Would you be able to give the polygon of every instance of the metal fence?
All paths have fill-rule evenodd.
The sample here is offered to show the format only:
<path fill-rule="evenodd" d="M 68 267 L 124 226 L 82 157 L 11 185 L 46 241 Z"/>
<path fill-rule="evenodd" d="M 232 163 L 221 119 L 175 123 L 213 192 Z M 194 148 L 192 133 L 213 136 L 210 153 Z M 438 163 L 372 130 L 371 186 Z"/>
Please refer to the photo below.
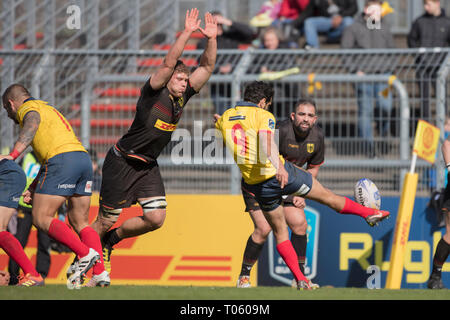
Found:
<path fill-rule="evenodd" d="M 194 7 L 198 7 L 202 15 L 205 11 L 220 11 L 226 16 L 233 20 L 248 23 L 256 14 L 264 2 L 263 0 L 131 0 L 13 0 L 1 0 L 0 5 L 0 44 L 6 49 L 21 48 L 40 49 L 44 48 L 55 49 L 128 49 L 132 50 L 145 49 L 151 49 L 155 43 L 172 43 L 177 31 L 183 28 L 185 10 Z M 392 32 L 396 34 L 407 34 L 414 19 L 423 13 L 423 0 L 388 0 L 389 4 L 394 8 Z M 450 6 L 449 1 L 441 1 L 441 5 L 449 12 Z M 357 0 L 360 12 L 364 5 L 364 0 Z"/>
<path fill-rule="evenodd" d="M 222 161 L 211 161 L 218 149 L 218 143 L 211 133 L 213 113 L 230 106 L 240 99 L 241 92 L 248 81 L 271 77 L 275 90 L 273 112 L 279 120 L 288 117 L 298 98 L 312 97 L 318 104 L 319 125 L 324 129 L 326 142 L 325 161 L 319 173 L 319 180 L 326 186 L 339 193 L 346 194 L 352 193 L 354 184 L 359 178 L 367 177 L 375 181 L 384 195 L 400 195 L 402 176 L 409 168 L 412 144 L 418 119 L 424 119 L 440 127 L 443 140 L 446 105 L 450 95 L 449 85 L 450 49 L 389 50 L 319 50 L 315 51 L 293 50 L 219 50 L 215 71 L 206 86 L 189 101 L 171 142 L 161 155 L 159 161 L 168 193 L 239 193 L 240 179 L 239 171 L 229 158 Z M 59 50 L 8 51 L 4 49 L 1 53 L 0 77 L 2 91 L 12 82 L 19 82 L 30 88 L 34 96 L 47 101 L 58 108 L 69 120 L 85 146 L 96 150 L 101 160 L 109 148 L 128 128 L 132 122 L 140 88 L 163 59 L 167 51 Z M 358 133 L 361 121 L 358 117 L 358 87 L 377 84 L 384 95 L 391 100 L 390 112 L 381 112 L 373 100 L 374 118 L 371 124 L 374 134 L 375 154 L 370 155 Z M 443 185 L 443 161 L 439 152 L 436 165 L 432 166 L 423 161 L 418 161 L 417 170 L 420 176 L 418 195 L 429 195 L 431 190 Z M 1 117 L 0 146 L 11 147 L 18 129 L 3 113 Z M 182 58 L 186 64 L 194 68 L 202 51 L 186 51 Z M 383 136 L 380 128 L 385 123 L 390 125 Z M 272 72 L 260 74 L 263 67 Z M 359 76 L 354 73 L 359 70 L 366 74 Z M 187 151 L 192 157 L 183 158 Z M 295 74 L 285 75 L 294 69 Z"/>
<path fill-rule="evenodd" d="M 5 49 L 20 48 L 28 48 L 39 49 L 43 48 L 78 49 L 151 49 L 153 44 L 163 41 L 173 42 L 177 30 L 179 30 L 180 6 L 179 0 L 74 0 L 1 0 L 0 5 L 0 43 Z"/>

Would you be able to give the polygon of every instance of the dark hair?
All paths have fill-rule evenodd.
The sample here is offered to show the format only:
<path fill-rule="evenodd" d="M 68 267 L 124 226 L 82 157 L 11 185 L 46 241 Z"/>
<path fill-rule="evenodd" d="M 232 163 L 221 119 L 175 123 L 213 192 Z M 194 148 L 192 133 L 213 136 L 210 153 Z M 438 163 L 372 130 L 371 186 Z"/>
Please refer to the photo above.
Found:
<path fill-rule="evenodd" d="M 246 86 L 244 90 L 244 95 L 243 97 L 244 101 L 251 102 L 257 104 L 263 99 L 265 98 L 267 103 L 268 102 L 272 101 L 273 96 L 274 94 L 274 90 L 272 86 L 268 83 L 260 81 L 253 81 Z"/>
<path fill-rule="evenodd" d="M 312 99 L 302 98 L 297 101 L 295 108 L 295 111 L 301 105 L 311 105 L 313 106 L 316 113 L 317 113 L 317 109 L 315 101 Z"/>
<path fill-rule="evenodd" d="M 9 86 L 5 91 L 2 96 L 3 104 L 6 105 L 9 99 L 14 100 L 22 96 L 25 97 L 29 97 L 31 96 L 29 92 L 23 85 L 19 84 L 16 83 Z"/>

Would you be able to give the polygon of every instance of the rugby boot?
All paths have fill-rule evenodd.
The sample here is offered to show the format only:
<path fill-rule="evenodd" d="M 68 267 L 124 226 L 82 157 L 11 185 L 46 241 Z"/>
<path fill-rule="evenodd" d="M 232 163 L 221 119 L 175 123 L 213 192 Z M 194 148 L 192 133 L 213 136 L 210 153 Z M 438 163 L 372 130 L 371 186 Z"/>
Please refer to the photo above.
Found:
<path fill-rule="evenodd" d="M 17 285 L 18 286 L 28 287 L 35 286 L 43 286 L 44 284 L 44 280 L 41 275 L 37 276 L 32 276 L 29 272 L 28 274 L 19 276 L 19 281 Z"/>
<path fill-rule="evenodd" d="M 97 275 L 93 275 L 93 276 L 86 285 L 83 286 L 87 287 L 105 287 L 110 286 L 110 277 L 107 271 L 105 269 L 103 272 Z"/>
<path fill-rule="evenodd" d="M 427 283 L 427 287 L 430 289 L 445 289 L 445 287 L 443 284 L 441 277 L 437 275 L 431 274 L 431 275 Z"/>
<path fill-rule="evenodd" d="M 75 266 L 73 274 L 68 277 L 67 284 L 68 289 L 80 289 L 81 283 L 85 276 L 88 270 L 93 267 L 94 264 L 100 259 L 100 255 L 93 249 L 89 247 L 89 253 L 85 256 L 80 258 L 79 260 L 75 262 Z"/>
<path fill-rule="evenodd" d="M 365 218 L 366 222 L 372 227 L 378 225 L 378 223 L 387 218 L 391 215 L 390 214 L 388 211 L 379 210 L 375 210 L 375 212 Z"/>
<path fill-rule="evenodd" d="M 249 288 L 251 287 L 250 280 L 250 276 L 239 276 L 237 283 L 237 288 Z"/>

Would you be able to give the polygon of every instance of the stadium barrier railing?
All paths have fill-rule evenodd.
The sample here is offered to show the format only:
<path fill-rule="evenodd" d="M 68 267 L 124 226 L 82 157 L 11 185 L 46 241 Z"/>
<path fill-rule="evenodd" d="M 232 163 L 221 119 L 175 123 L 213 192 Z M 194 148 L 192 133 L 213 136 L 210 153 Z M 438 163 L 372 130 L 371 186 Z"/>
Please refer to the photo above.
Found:
<path fill-rule="evenodd" d="M 204 159 L 205 150 L 214 142 L 209 129 L 213 128 L 213 114 L 223 106 L 228 107 L 239 101 L 245 84 L 253 80 L 264 79 L 273 83 L 275 92 L 273 112 L 279 120 L 287 118 L 298 99 L 307 97 L 315 100 L 318 106 L 319 124 L 325 132 L 326 149 L 324 162 L 318 179 L 336 192 L 347 194 L 353 190 L 354 183 L 362 176 L 374 179 L 385 195 L 400 195 L 402 175 L 408 168 L 417 119 L 427 120 L 441 129 L 441 143 L 445 136 L 446 101 L 449 97 L 449 81 L 450 49 L 435 48 L 429 49 L 357 50 L 219 50 L 217 58 L 216 69 L 205 87 L 189 101 L 176 131 L 187 133 L 183 138 L 179 132 L 162 154 L 159 160 L 168 193 L 239 193 L 239 173 L 233 162 L 211 163 Z M 59 108 L 67 117 L 85 146 L 95 149 L 102 158 L 108 149 L 128 128 L 133 118 L 140 88 L 161 62 L 167 51 L 101 50 L 0 50 L 0 75 L 2 91 L 11 83 L 20 82 L 29 87 L 34 95 Z M 374 140 L 379 153 L 372 159 L 364 152 L 362 140 L 358 136 L 358 102 L 355 83 L 382 84 L 386 93 L 392 96 L 392 110 L 390 114 L 374 113 Z M 438 153 L 435 166 L 419 160 L 417 169 L 420 176 L 418 194 L 429 195 L 431 190 L 443 186 L 443 159 Z M 0 144 L 3 149 L 11 146 L 18 131 L 10 120 L 2 116 Z M 189 67 L 196 68 L 202 50 L 184 52 L 182 59 Z M 184 142 L 193 157 L 190 161 L 173 161 L 174 152 L 179 149 Z M 390 132 L 385 136 L 379 136 L 376 123 L 390 122 Z M 429 96 L 424 96 L 420 84 L 431 87 Z M 365 76 L 357 77 L 354 71 L 359 68 L 366 70 Z M 424 114 L 424 104 L 429 105 L 430 115 Z"/>

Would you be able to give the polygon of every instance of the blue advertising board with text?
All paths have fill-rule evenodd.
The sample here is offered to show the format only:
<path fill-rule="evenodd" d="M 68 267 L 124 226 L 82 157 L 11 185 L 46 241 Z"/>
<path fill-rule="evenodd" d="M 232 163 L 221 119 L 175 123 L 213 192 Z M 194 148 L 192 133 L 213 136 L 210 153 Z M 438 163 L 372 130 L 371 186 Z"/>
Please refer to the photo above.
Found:
<path fill-rule="evenodd" d="M 323 286 L 346 287 L 366 287 L 368 279 L 371 274 L 372 266 L 376 265 L 381 272 L 381 287 L 384 288 L 389 265 L 389 261 L 399 201 L 399 197 L 382 197 L 382 209 L 391 211 L 391 217 L 383 221 L 376 227 L 371 227 L 361 218 L 354 215 L 340 214 L 329 208 L 313 201 L 307 200 L 307 207 L 305 211 L 308 223 L 307 267 L 305 273 L 313 282 Z M 439 228 L 435 211 L 428 207 L 429 198 L 422 198 L 415 199 L 414 207 L 402 281 L 402 288 L 425 288 L 432 266 L 432 260 L 437 243 L 445 232 L 445 228 Z M 258 285 L 290 285 L 292 276 L 284 262 L 281 263 L 272 237 L 267 243 L 259 260 L 258 267 Z M 450 287 L 450 264 L 445 264 L 442 273 L 443 282 L 446 287 Z"/>

